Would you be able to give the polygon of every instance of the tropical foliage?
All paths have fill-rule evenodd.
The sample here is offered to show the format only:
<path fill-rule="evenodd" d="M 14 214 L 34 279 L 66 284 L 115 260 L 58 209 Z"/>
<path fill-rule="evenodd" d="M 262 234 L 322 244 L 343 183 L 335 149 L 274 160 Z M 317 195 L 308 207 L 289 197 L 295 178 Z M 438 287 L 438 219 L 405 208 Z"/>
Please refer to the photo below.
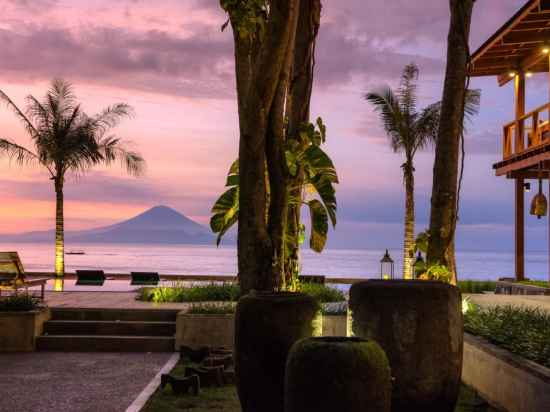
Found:
<path fill-rule="evenodd" d="M 536 308 L 513 306 L 499 306 L 480 308 L 474 305 L 470 305 L 470 309 L 464 315 L 464 329 L 468 332 L 483 337 L 492 343 L 520 356 L 538 363 L 550 368 L 550 315 L 547 311 Z"/>
<path fill-rule="evenodd" d="M 310 248 L 317 252 L 322 252 L 326 244 L 330 222 L 334 227 L 337 221 L 336 216 L 337 204 L 334 185 L 339 182 L 334 164 L 328 155 L 321 147 L 326 141 L 326 127 L 319 117 L 316 124 L 303 124 L 299 134 L 299 139 L 290 139 L 286 142 L 285 151 L 286 168 L 290 177 L 296 177 L 299 173 L 304 177 L 300 180 L 299 195 L 295 197 L 296 187 L 287 187 L 287 205 L 304 205 L 308 207 L 310 218 L 310 233 L 309 242 Z M 210 224 L 212 231 L 218 235 L 216 241 L 218 245 L 225 234 L 238 220 L 239 210 L 239 163 L 237 159 L 230 167 L 226 181 L 227 190 L 220 196 L 213 206 Z M 298 221 L 299 229 L 297 236 L 290 236 L 291 230 L 287 231 L 284 240 L 286 256 L 291 256 L 290 249 L 302 243 L 305 237 L 305 225 Z M 289 216 L 288 225 L 292 224 L 292 216 Z M 293 262 L 286 261 L 286 266 L 292 266 Z"/>
<path fill-rule="evenodd" d="M 370 92 L 365 95 L 365 99 L 370 102 L 378 113 L 393 150 L 404 154 L 405 161 L 401 166 L 403 173 L 406 194 L 405 201 L 403 271 L 403 278 L 413 278 L 412 263 L 414 256 L 415 209 L 414 192 L 414 158 L 417 152 L 427 147 L 435 141 L 439 128 L 441 112 L 441 102 L 434 103 L 418 111 L 417 83 L 419 72 L 418 67 L 413 63 L 406 66 L 403 71 L 399 88 L 395 91 L 388 87 L 377 92 Z M 480 92 L 476 90 L 468 90 L 466 98 L 464 119 L 468 120 L 479 112 Z"/>
<path fill-rule="evenodd" d="M 119 160 L 131 175 L 140 175 L 144 166 L 144 161 L 138 153 L 127 149 L 123 141 L 108 132 L 123 119 L 131 115 L 132 109 L 128 104 L 119 103 L 108 107 L 95 116 L 88 116 L 78 102 L 70 84 L 60 79 L 55 79 L 43 99 L 39 100 L 31 95 L 27 97 L 25 111 L 21 110 L 4 92 L 0 90 L 0 98 L 22 123 L 35 148 L 29 149 L 7 138 L 0 138 L 0 155 L 6 156 L 19 165 L 38 165 L 45 168 L 53 182 L 56 195 L 56 274 L 61 277 L 64 273 L 64 237 L 63 190 L 67 173 L 82 175 L 98 164 L 110 165 Z"/>
<path fill-rule="evenodd" d="M 403 172 L 406 193 L 405 210 L 404 242 L 403 261 L 403 277 L 407 279 L 412 278 L 412 267 L 415 217 L 414 202 L 414 158 L 417 151 L 425 147 L 433 141 L 437 132 L 440 108 L 438 103 L 430 105 L 419 112 L 417 108 L 417 82 L 419 71 L 415 64 L 409 64 L 404 68 L 400 86 L 395 92 L 388 87 L 378 92 L 370 92 L 365 95 L 365 99 L 371 103 L 379 114 L 383 126 L 394 152 L 403 152 L 406 161 L 401 165 Z"/>

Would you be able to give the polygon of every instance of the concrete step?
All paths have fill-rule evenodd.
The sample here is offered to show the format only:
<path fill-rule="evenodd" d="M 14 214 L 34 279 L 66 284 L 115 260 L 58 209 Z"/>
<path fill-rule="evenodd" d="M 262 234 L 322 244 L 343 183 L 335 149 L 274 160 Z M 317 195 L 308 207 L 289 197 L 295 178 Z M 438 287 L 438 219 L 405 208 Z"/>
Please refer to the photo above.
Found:
<path fill-rule="evenodd" d="M 177 314 L 180 310 L 162 309 L 101 309 L 79 308 L 51 308 L 52 320 L 69 320 L 92 321 L 133 321 L 156 322 L 175 322 Z"/>
<path fill-rule="evenodd" d="M 160 322 L 156 321 L 152 322 L 136 321 L 91 321 L 69 320 L 50 320 L 44 324 L 44 335 L 93 335 L 138 336 L 164 336 L 173 337 L 175 334 L 175 322 Z"/>
<path fill-rule="evenodd" d="M 37 350 L 42 351 L 86 352 L 173 352 L 174 348 L 175 342 L 173 337 L 158 336 L 116 336 L 68 335 L 44 335 L 37 338 L 36 343 Z"/>

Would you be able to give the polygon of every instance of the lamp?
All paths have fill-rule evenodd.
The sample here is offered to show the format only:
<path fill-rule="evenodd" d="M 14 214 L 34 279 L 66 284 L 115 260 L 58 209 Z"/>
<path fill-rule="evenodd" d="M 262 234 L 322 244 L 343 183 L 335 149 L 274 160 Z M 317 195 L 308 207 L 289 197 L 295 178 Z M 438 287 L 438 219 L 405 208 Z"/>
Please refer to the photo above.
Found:
<path fill-rule="evenodd" d="M 394 262 L 389 253 L 387 248 L 386 251 L 384 255 L 380 261 L 380 275 L 381 279 L 386 280 L 390 280 L 394 278 Z"/>
<path fill-rule="evenodd" d="M 418 277 L 425 272 L 425 264 L 424 260 L 420 251 L 419 251 L 415 260 L 413 264 L 413 278 L 417 278 Z"/>

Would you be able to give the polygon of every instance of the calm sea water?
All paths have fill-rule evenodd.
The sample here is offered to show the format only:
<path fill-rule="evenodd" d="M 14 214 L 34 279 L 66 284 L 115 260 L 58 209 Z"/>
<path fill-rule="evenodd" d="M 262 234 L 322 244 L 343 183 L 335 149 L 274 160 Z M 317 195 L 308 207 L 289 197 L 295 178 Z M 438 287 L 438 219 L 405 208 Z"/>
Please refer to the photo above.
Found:
<path fill-rule="evenodd" d="M 131 271 L 155 271 L 166 274 L 236 275 L 237 265 L 236 251 L 235 247 L 194 246 L 91 244 L 73 245 L 65 250 L 84 250 L 86 255 L 66 255 L 66 271 L 73 271 L 79 269 L 102 269 L 108 273 L 127 273 Z M 374 278 L 379 274 L 379 261 L 383 254 L 384 250 L 357 250 L 331 249 L 319 254 L 306 249 L 302 253 L 303 259 L 302 268 L 303 274 L 317 274 L 338 277 Z M 512 253 L 496 252 L 458 252 L 457 257 L 460 279 L 492 279 L 513 274 L 514 262 Z M 28 244 L 0 243 L 0 250 L 17 250 L 27 271 L 53 271 L 54 266 L 53 245 L 45 244 Z M 533 279 L 547 279 L 548 269 L 548 253 L 541 252 L 526 254 L 526 268 L 527 276 Z M 401 250 L 389 250 L 396 263 L 396 274 L 400 273 Z"/>

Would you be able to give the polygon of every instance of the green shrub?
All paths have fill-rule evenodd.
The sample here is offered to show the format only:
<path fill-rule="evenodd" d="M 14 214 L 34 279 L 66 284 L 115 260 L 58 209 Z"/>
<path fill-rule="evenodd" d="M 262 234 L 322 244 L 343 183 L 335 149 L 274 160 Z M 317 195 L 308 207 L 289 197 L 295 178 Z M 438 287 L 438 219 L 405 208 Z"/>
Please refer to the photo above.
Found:
<path fill-rule="evenodd" d="M 43 305 L 40 300 L 27 293 L 22 294 L 16 294 L 1 298 L 0 299 L 0 311 L 30 311 L 38 309 L 44 306 Z"/>
<path fill-rule="evenodd" d="M 237 301 L 240 296 L 240 289 L 237 283 L 218 283 L 202 284 L 186 286 L 181 282 L 174 282 L 171 286 L 167 287 L 163 286 L 152 288 L 143 288 L 138 292 L 138 300 L 150 301 L 158 303 L 177 302 L 193 302 L 216 301 Z"/>
<path fill-rule="evenodd" d="M 483 337 L 492 343 L 518 355 L 550 368 L 550 313 L 536 308 L 512 306 L 500 306 L 481 308 L 475 306 L 464 314 L 464 331 Z"/>
<path fill-rule="evenodd" d="M 470 293 L 477 294 L 482 293 L 486 291 L 494 291 L 496 286 L 496 281 L 484 280 L 482 281 L 478 280 L 458 280 L 458 286 L 462 294 L 463 293 Z"/>
<path fill-rule="evenodd" d="M 203 303 L 199 304 L 193 304 L 190 308 L 187 313 L 192 314 L 235 314 L 236 305 L 233 303 L 223 303 L 219 304 L 209 303 Z"/>
<path fill-rule="evenodd" d="M 549 288 L 550 286 L 548 281 L 536 280 L 523 280 L 525 281 L 520 281 L 519 283 L 527 285 L 542 287 Z"/>
<path fill-rule="evenodd" d="M 346 301 L 346 297 L 342 291 L 333 287 L 330 287 L 323 284 L 307 282 L 304 282 L 299 284 L 298 290 L 313 297 L 321 303 L 336 302 L 341 302 Z"/>

